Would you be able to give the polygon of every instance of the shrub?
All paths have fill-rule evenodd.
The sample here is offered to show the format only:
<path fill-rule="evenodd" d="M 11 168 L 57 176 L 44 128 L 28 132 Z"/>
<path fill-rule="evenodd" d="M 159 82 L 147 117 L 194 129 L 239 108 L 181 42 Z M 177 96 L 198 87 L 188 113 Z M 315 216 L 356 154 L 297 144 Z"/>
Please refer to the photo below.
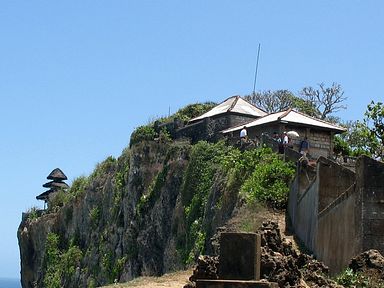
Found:
<path fill-rule="evenodd" d="M 198 103 L 185 106 L 187 107 L 182 108 L 175 113 L 174 117 L 179 119 L 183 121 L 188 121 L 193 118 L 194 118 L 203 114 L 211 109 L 216 106 L 216 103 L 212 102 L 207 102 L 205 103 Z"/>
<path fill-rule="evenodd" d="M 345 287 L 370 287 L 368 279 L 364 276 L 362 274 L 356 273 L 350 268 L 348 268 L 342 272 L 338 277 L 337 275 L 336 282 L 339 284 L 344 286 Z"/>
<path fill-rule="evenodd" d="M 37 207 L 31 207 L 26 213 L 28 214 L 27 219 L 32 220 L 37 219 L 39 216 L 39 208 Z"/>
<path fill-rule="evenodd" d="M 112 156 L 110 156 L 100 163 L 97 164 L 96 167 L 91 175 L 90 174 L 89 181 L 90 181 L 94 180 L 99 177 L 106 174 L 116 168 L 117 164 L 117 160 Z"/>
<path fill-rule="evenodd" d="M 88 178 L 85 176 L 80 176 L 74 180 L 68 192 L 70 194 L 74 196 L 72 197 L 76 197 L 84 194 L 89 183 Z"/>
<path fill-rule="evenodd" d="M 62 207 L 70 201 L 71 197 L 65 190 L 64 190 L 61 189 L 56 192 L 52 193 L 52 195 L 50 195 L 50 198 L 48 204 L 48 211 L 53 211 L 53 212 Z"/>
<path fill-rule="evenodd" d="M 287 201 L 289 190 L 289 185 L 295 171 L 292 164 L 280 160 L 276 154 L 271 153 L 264 158 L 255 168 L 251 176 L 246 180 L 241 188 L 241 192 L 245 197 L 248 202 L 262 201 L 271 206 L 277 208 L 285 208 Z"/>
<path fill-rule="evenodd" d="M 153 125 L 148 125 L 144 126 L 141 126 L 136 129 L 131 135 L 130 142 L 130 147 L 135 144 L 146 140 L 154 140 L 155 136 L 156 138 L 156 133 L 153 127 Z"/>
<path fill-rule="evenodd" d="M 44 287 L 61 288 L 61 275 L 59 269 L 57 269 L 60 262 L 59 240 L 59 236 L 54 233 L 49 233 L 46 240 L 45 257 L 44 262 L 45 272 L 43 280 Z"/>
<path fill-rule="evenodd" d="M 100 211 L 99 207 L 95 207 L 91 209 L 89 213 L 90 222 L 93 227 L 95 227 L 100 219 L 101 214 Z"/>
<path fill-rule="evenodd" d="M 71 277 L 73 276 L 75 272 L 77 267 L 80 267 L 81 261 L 83 257 L 83 254 L 79 247 L 71 244 L 67 250 L 60 251 L 59 246 L 60 238 L 58 234 L 52 233 L 47 234 L 44 264 L 45 272 L 43 277 L 43 281 L 44 287 L 50 287 L 55 288 L 68 287 L 65 282 L 70 282 Z"/>

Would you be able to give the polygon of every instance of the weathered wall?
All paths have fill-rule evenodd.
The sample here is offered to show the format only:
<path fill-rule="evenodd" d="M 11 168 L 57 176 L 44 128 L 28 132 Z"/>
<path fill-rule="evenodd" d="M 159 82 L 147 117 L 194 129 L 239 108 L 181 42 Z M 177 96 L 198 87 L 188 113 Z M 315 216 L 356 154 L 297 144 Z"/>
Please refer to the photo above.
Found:
<path fill-rule="evenodd" d="M 333 161 L 323 157 L 319 157 L 317 166 L 318 176 L 320 181 L 319 190 L 319 213 L 324 209 L 332 202 L 353 185 L 355 181 L 355 173 L 348 169 L 340 165 Z"/>
<path fill-rule="evenodd" d="M 384 163 L 376 161 L 367 157 L 360 157 L 357 162 L 356 168 L 357 180 L 357 191 L 363 191 L 362 198 L 362 221 L 363 239 L 362 243 L 363 245 L 362 249 L 365 250 L 372 248 L 379 250 L 384 255 Z"/>
<path fill-rule="evenodd" d="M 300 137 L 296 139 L 291 139 L 291 144 L 294 150 L 299 151 L 300 143 L 304 139 L 305 135 L 308 139 L 310 147 L 309 148 L 309 153 L 312 158 L 317 158 L 321 156 L 325 157 L 329 157 L 332 153 L 333 148 L 331 143 L 332 135 L 330 131 L 317 130 L 310 128 L 291 125 L 272 124 L 262 126 L 250 127 L 248 130 L 248 134 L 251 139 L 260 138 L 262 134 L 267 134 L 272 137 L 275 131 L 281 135 L 285 131 L 289 131 L 293 130 L 299 133 Z M 237 134 L 233 134 L 233 136 L 238 136 Z"/>
<path fill-rule="evenodd" d="M 292 223 L 296 234 L 303 242 L 307 248 L 313 251 L 314 245 L 315 234 L 317 227 L 317 218 L 318 188 L 319 182 L 316 178 L 308 187 L 302 194 L 297 193 L 299 190 L 301 179 L 299 178 L 306 177 L 301 173 L 297 173 L 294 183 L 294 185 L 291 190 L 289 202 L 289 212 Z"/>
<path fill-rule="evenodd" d="M 312 157 L 316 158 L 321 156 L 325 157 L 329 157 L 333 153 L 332 144 L 332 137 L 331 133 L 326 131 L 316 130 L 311 129 L 308 138 L 310 145 L 310 153 Z"/>
<path fill-rule="evenodd" d="M 315 246 L 313 250 L 316 257 L 328 265 L 332 274 L 342 271 L 348 264 L 351 258 L 361 252 L 359 239 L 361 238 L 359 211 L 358 200 L 358 194 L 353 187 L 347 191 L 338 198 L 338 199 L 319 214 L 316 235 Z"/>
<path fill-rule="evenodd" d="M 234 114 L 230 114 L 226 117 L 228 117 L 228 127 L 222 128 L 225 129 L 231 127 L 233 127 L 245 124 L 250 122 L 256 119 L 256 117 L 250 117 L 243 115 Z"/>
<path fill-rule="evenodd" d="M 200 140 L 216 141 L 222 136 L 219 132 L 228 128 L 245 124 L 255 119 L 255 118 L 245 116 L 232 113 L 227 114 L 219 115 L 201 120 L 183 127 L 177 130 L 175 134 L 177 139 L 183 137 L 191 138 L 193 144 Z M 239 132 L 234 135 L 237 138 L 239 138 Z"/>
<path fill-rule="evenodd" d="M 312 181 L 307 189 L 302 189 L 305 185 L 304 171 L 299 169 L 291 188 L 288 211 L 293 227 L 298 237 L 302 240 L 306 247 L 312 251 L 316 257 L 330 267 L 330 271 L 334 274 L 339 272 L 346 267 L 352 257 L 361 252 L 370 249 L 376 249 L 384 254 L 384 164 L 367 157 L 360 157 L 357 162 L 355 173 L 328 159 L 318 158 L 316 179 Z"/>

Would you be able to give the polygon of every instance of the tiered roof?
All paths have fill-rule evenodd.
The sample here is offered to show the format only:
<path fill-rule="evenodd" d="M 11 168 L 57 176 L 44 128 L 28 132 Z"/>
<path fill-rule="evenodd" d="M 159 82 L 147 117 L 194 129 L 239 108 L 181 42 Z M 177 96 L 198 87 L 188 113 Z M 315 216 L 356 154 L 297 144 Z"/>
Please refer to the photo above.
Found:
<path fill-rule="evenodd" d="M 50 188 L 50 189 L 37 196 L 36 197 L 37 200 L 43 200 L 46 202 L 48 199 L 50 194 L 54 192 L 56 192 L 60 189 L 66 189 L 70 187 L 63 181 L 68 179 L 67 178 L 67 177 L 60 168 L 56 168 L 47 176 L 47 180 L 53 180 L 42 185 L 45 188 Z"/>

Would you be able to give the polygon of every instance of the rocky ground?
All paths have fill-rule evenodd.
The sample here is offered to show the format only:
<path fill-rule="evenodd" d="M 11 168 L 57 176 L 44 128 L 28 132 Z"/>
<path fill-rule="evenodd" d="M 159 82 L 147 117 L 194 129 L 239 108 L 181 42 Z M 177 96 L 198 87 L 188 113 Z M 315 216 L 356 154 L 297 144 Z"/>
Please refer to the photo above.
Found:
<path fill-rule="evenodd" d="M 374 250 L 365 251 L 351 260 L 349 267 L 353 273 L 360 273 L 358 280 L 349 279 L 347 280 L 359 281 L 364 286 L 349 285 L 343 286 L 339 285 L 332 279 L 328 275 L 328 268 L 323 264 L 305 253 L 301 253 L 293 239 L 280 231 L 280 227 L 286 227 L 283 220 L 283 215 L 278 216 L 274 215 L 274 221 L 265 221 L 258 230 L 262 237 L 262 241 L 261 272 L 262 278 L 272 282 L 277 282 L 280 287 L 294 287 L 298 288 L 315 287 L 384 287 L 384 258 L 378 251 Z M 201 255 L 198 259 L 196 269 L 167 274 L 161 277 L 141 277 L 124 284 L 116 284 L 104 287 L 138 287 L 147 288 L 152 287 L 193 288 L 195 279 L 217 279 L 219 261 L 218 257 Z M 223 227 L 222 230 L 226 231 L 234 227 Z M 217 241 L 218 237 L 212 241 Z"/>
<path fill-rule="evenodd" d="M 291 240 L 281 237 L 280 231 L 277 222 L 268 221 L 263 223 L 258 232 L 262 235 L 261 274 L 261 278 L 269 281 L 278 283 L 279 287 L 340 287 L 334 281 L 327 277 L 328 269 L 325 265 L 306 254 L 299 252 L 294 246 Z M 198 264 L 190 278 L 190 283 L 184 286 L 184 288 L 193 288 L 196 279 L 218 279 L 217 273 L 219 262 L 218 257 L 202 256 L 198 259 Z"/>

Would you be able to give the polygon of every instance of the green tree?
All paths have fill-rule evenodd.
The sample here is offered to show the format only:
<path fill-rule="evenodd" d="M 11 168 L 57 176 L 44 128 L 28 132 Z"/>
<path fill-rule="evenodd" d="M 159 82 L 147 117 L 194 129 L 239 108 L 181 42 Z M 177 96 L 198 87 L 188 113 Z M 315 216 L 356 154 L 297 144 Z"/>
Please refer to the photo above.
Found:
<path fill-rule="evenodd" d="M 371 150 L 371 146 L 377 146 L 374 142 L 370 140 L 370 131 L 368 127 L 364 121 L 349 121 L 342 124 L 347 130 L 346 132 L 340 135 L 335 136 L 334 140 L 335 148 L 334 146 L 335 153 L 350 156 L 354 156 L 356 157 L 362 155 L 372 156 Z"/>
<path fill-rule="evenodd" d="M 367 126 L 369 130 L 368 137 L 370 153 L 374 156 L 383 159 L 384 155 L 384 103 L 380 102 L 375 103 L 373 100 L 367 107 L 365 114 L 364 122 L 366 126 Z"/>

